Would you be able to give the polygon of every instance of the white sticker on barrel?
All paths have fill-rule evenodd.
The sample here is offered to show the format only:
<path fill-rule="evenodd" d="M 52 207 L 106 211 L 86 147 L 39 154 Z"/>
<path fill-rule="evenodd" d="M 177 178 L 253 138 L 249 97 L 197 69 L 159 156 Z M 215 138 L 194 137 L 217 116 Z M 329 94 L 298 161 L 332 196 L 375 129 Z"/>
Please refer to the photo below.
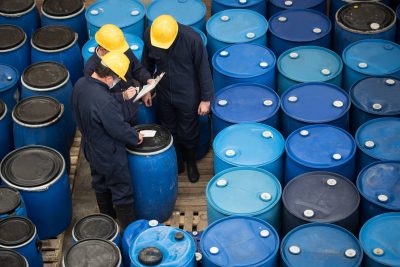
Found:
<path fill-rule="evenodd" d="M 145 138 L 151 138 L 155 137 L 155 136 L 157 132 L 156 130 L 141 130 L 140 132 L 143 136 Z"/>

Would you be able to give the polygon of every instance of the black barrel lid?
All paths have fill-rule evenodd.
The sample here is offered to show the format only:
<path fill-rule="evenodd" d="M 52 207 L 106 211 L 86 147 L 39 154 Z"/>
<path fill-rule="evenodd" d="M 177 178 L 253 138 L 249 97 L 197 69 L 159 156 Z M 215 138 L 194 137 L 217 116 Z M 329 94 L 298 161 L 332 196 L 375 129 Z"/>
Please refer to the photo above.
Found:
<path fill-rule="evenodd" d="M 34 4 L 34 0 L 1 0 L 0 3 L 0 11 L 1 13 L 10 14 L 15 14 L 22 13 L 30 9 Z"/>
<path fill-rule="evenodd" d="M 33 34 L 32 39 L 33 44 L 37 47 L 41 49 L 48 50 L 56 50 L 67 47 L 69 45 L 74 42 L 75 38 L 75 32 L 71 28 L 64 26 L 56 25 L 46 26 L 47 27 L 40 28 Z"/>
<path fill-rule="evenodd" d="M 27 265 L 27 263 L 25 259 L 22 255 L 15 251 L 7 249 L 0 249 L 0 264 L 1 262 L 2 266 L 11 267 L 26 267 Z"/>
<path fill-rule="evenodd" d="M 339 23 L 343 24 L 347 28 L 359 31 L 365 32 L 369 32 L 380 31 L 387 27 L 395 22 L 396 18 L 395 13 L 388 7 L 382 4 L 375 2 L 357 2 L 348 4 L 339 10 L 337 17 Z"/>
<path fill-rule="evenodd" d="M 102 214 L 94 214 L 85 217 L 81 219 L 75 224 L 74 229 L 74 234 L 77 240 L 90 239 L 96 238 L 100 239 L 111 240 L 115 235 L 117 231 L 117 227 L 115 221 L 109 216 Z"/>
<path fill-rule="evenodd" d="M 0 187 L 0 215 L 7 214 L 9 214 L 15 211 L 20 204 L 21 200 L 20 193 L 15 189 L 8 187 Z"/>
<path fill-rule="evenodd" d="M 46 147 L 38 146 L 30 146 L 15 150 L 3 159 L 3 162 L 1 168 L 1 176 L 15 186 L 26 187 L 31 187 L 42 186 L 57 178 L 63 169 L 63 165 L 64 163 L 61 155 L 55 151 Z"/>
<path fill-rule="evenodd" d="M 31 239 L 35 232 L 35 227 L 33 223 L 28 219 L 23 217 L 16 216 L 12 216 L 1 220 L 0 223 L 0 245 L 7 246 L 16 246 L 21 245 L 25 243 Z"/>
<path fill-rule="evenodd" d="M 0 118 L 3 116 L 6 110 L 6 106 L 4 102 L 0 99 Z"/>
<path fill-rule="evenodd" d="M 161 263 L 163 258 L 163 254 L 162 254 L 161 250 L 155 247 L 149 247 L 142 249 L 139 253 L 138 258 L 140 263 L 146 266 L 155 266 Z"/>
<path fill-rule="evenodd" d="M 104 267 L 117 267 L 120 261 L 120 253 L 118 249 L 114 244 L 109 241 L 98 239 L 87 239 L 78 242 L 73 246 L 69 249 L 64 259 L 65 267 L 85 267 L 89 266 Z"/>
<path fill-rule="evenodd" d="M 45 0 L 43 4 L 43 11 L 49 15 L 60 17 L 67 16 L 71 15 L 81 10 L 84 4 L 82 0 Z"/>
<path fill-rule="evenodd" d="M 57 86 L 63 83 L 68 77 L 68 72 L 66 68 L 62 64 L 55 62 L 38 62 L 40 63 L 33 64 L 26 68 L 23 73 L 22 78 L 23 82 L 29 86 L 42 89 L 45 88 L 49 88 Z"/>
<path fill-rule="evenodd" d="M 134 147 L 128 146 L 128 149 L 133 152 L 144 153 L 150 153 L 154 152 L 159 151 L 165 148 L 170 144 L 172 140 L 172 136 L 168 129 L 160 125 L 154 124 L 145 124 L 141 125 L 134 126 L 138 132 L 143 131 L 151 134 L 153 130 L 155 133 L 154 137 L 144 137 L 142 144 L 138 146 Z"/>
<path fill-rule="evenodd" d="M 7 50 L 16 47 L 22 43 L 25 39 L 25 34 L 23 30 L 19 27 L 12 25 L 0 25 L 0 50 Z"/>
<path fill-rule="evenodd" d="M 61 109 L 61 104 L 55 99 L 50 97 L 44 96 L 33 96 L 25 99 L 19 102 L 15 107 L 13 113 L 16 119 L 21 122 L 31 125 L 38 125 L 47 123 L 52 121 L 60 115 Z"/>

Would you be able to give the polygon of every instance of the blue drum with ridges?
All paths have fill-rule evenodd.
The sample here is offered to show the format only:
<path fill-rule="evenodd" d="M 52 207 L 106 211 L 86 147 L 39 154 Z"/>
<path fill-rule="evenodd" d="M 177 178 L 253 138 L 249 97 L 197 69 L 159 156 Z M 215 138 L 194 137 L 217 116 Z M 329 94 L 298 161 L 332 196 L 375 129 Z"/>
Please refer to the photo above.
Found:
<path fill-rule="evenodd" d="M 16 216 L 27 217 L 27 213 L 25 204 L 21 195 L 18 190 L 15 189 L 10 187 L 0 187 L 0 219 L 3 219 L 10 216 Z"/>
<path fill-rule="evenodd" d="M 259 13 L 263 16 L 266 17 L 267 13 L 267 1 L 261 0 L 212 0 L 211 5 L 211 15 L 213 15 L 221 11 L 228 9 L 243 9 L 252 10 Z"/>
<path fill-rule="evenodd" d="M 326 9 L 327 1 L 325 0 L 307 0 L 297 1 L 277 0 L 271 0 L 267 3 L 269 3 L 268 10 L 269 17 L 270 17 L 279 12 L 282 11 L 289 9 L 312 9 L 320 12 L 324 14 L 326 14 Z"/>
<path fill-rule="evenodd" d="M 18 71 L 13 66 L 0 64 L 0 98 L 4 103 L 7 107 L 7 113 L 10 115 L 15 105 L 19 99 L 20 93 L 18 89 L 18 82 L 20 78 Z"/>
<path fill-rule="evenodd" d="M 13 132 L 12 121 L 10 113 L 9 114 L 7 106 L 0 98 L 0 133 L 1 131 L 0 140 L 0 160 L 6 155 L 14 149 L 13 138 Z"/>

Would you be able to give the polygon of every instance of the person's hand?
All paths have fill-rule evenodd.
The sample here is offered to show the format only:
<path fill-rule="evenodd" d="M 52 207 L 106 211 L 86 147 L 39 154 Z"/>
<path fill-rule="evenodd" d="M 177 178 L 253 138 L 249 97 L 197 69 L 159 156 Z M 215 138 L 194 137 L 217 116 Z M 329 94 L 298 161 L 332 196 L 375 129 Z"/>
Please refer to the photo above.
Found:
<path fill-rule="evenodd" d="M 140 145 L 143 141 L 143 133 L 142 135 L 139 131 L 138 133 L 138 141 L 137 145 Z"/>
<path fill-rule="evenodd" d="M 202 116 L 208 114 L 210 110 L 210 101 L 201 101 L 198 108 L 198 115 Z"/>
<path fill-rule="evenodd" d="M 154 83 L 155 83 L 155 79 L 148 79 L 147 82 L 148 85 L 150 85 Z"/>
<path fill-rule="evenodd" d="M 132 86 L 130 87 L 126 90 L 122 92 L 123 96 L 123 98 L 126 102 L 127 101 L 131 99 L 136 95 L 138 88 L 132 87 Z"/>
<path fill-rule="evenodd" d="M 150 92 L 146 93 L 142 98 L 142 101 L 146 107 L 151 107 L 152 105 L 152 96 Z"/>

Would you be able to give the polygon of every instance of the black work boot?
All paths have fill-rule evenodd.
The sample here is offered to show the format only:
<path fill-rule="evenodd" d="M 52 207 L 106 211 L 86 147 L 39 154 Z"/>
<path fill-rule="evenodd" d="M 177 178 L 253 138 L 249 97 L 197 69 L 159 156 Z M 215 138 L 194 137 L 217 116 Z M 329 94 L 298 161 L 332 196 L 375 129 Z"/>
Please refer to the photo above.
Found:
<path fill-rule="evenodd" d="M 181 145 L 177 144 L 174 144 L 175 149 L 176 153 L 178 168 L 178 174 L 179 174 L 183 173 L 185 169 L 184 166 L 184 160 L 183 153 Z"/>
<path fill-rule="evenodd" d="M 194 148 L 190 149 L 185 149 L 185 154 L 187 166 L 187 172 L 188 178 L 190 182 L 195 183 L 199 180 L 199 173 L 196 162 L 196 149 Z"/>
<path fill-rule="evenodd" d="M 118 221 L 119 221 L 121 229 L 121 233 L 122 235 L 127 226 L 135 220 L 135 215 L 133 207 L 133 204 L 128 204 L 130 205 L 116 205 L 115 208 L 117 216 Z"/>
<path fill-rule="evenodd" d="M 96 193 L 96 198 L 100 213 L 105 214 L 115 219 L 116 218 L 116 214 L 114 209 L 112 201 L 112 197 L 111 193 Z"/>

